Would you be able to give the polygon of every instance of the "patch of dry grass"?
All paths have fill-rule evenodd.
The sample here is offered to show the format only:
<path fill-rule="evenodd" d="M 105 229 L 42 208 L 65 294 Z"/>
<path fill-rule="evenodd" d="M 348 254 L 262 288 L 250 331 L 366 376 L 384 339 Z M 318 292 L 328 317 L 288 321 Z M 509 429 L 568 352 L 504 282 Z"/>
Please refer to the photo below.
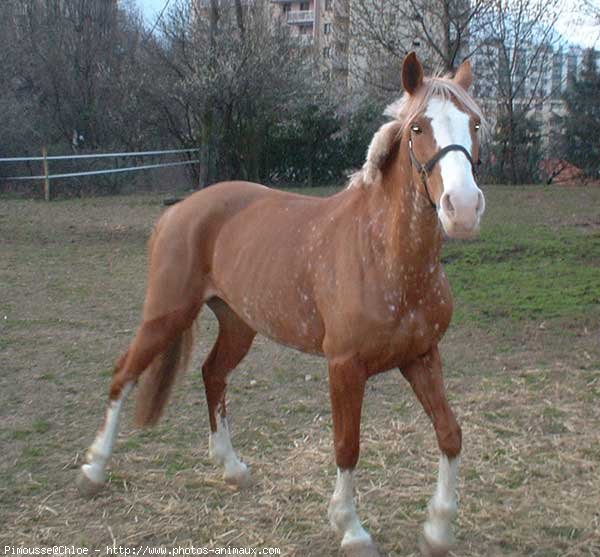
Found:
<path fill-rule="evenodd" d="M 109 545 L 279 546 L 283 555 L 317 557 L 338 554 L 338 541 L 329 529 L 325 513 L 335 480 L 326 371 L 323 360 L 293 352 L 260 337 L 232 379 L 228 400 L 235 448 L 251 467 L 253 483 L 243 491 L 228 490 L 207 455 L 208 424 L 199 367 L 215 336 L 215 323 L 208 310 L 203 315 L 192 372 L 180 382 L 164 420 L 152 431 L 131 430 L 131 407 L 126 409 L 107 488 L 91 502 L 78 497 L 74 482 L 79 465 L 102 417 L 110 367 L 136 326 L 144 286 L 145 238 L 160 208 L 157 197 L 138 196 L 46 204 L 11 200 L 0 207 L 3 264 L 0 270 L 0 346 L 3 372 L 0 380 L 0 546 L 73 544 L 102 549 Z M 464 444 L 455 556 L 600 556 L 600 448 L 598 432 L 600 421 L 600 352 L 597 321 L 551 323 L 515 322 L 511 333 L 464 324 L 451 330 L 443 345 L 450 399 L 463 427 Z M 399 373 L 391 372 L 369 382 L 365 407 L 362 451 L 358 474 L 358 512 L 385 555 L 417 556 L 417 541 L 437 472 L 438 453 L 432 428 Z M 559 205 L 553 192 L 547 206 L 553 211 Z M 571 208 L 565 218 L 568 223 L 579 222 Z"/>

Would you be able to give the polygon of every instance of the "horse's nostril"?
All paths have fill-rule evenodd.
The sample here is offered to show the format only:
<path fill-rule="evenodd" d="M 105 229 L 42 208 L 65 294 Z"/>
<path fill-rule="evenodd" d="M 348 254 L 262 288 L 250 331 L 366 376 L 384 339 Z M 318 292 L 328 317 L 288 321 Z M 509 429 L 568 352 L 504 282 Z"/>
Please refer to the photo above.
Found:
<path fill-rule="evenodd" d="M 441 206 L 444 211 L 450 216 L 453 216 L 455 212 L 455 208 L 451 201 L 450 196 L 450 195 L 446 193 L 442 197 L 441 202 Z"/>

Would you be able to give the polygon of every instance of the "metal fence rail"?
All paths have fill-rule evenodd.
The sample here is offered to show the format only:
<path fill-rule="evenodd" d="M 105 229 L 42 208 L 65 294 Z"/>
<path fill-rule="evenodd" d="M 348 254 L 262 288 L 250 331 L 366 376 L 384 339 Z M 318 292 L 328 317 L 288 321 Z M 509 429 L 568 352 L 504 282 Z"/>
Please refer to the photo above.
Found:
<path fill-rule="evenodd" d="M 87 171 L 50 174 L 49 169 L 49 161 L 87 159 L 93 159 L 135 157 L 160 156 L 187 153 L 198 153 L 200 148 L 152 151 L 113 153 L 104 153 L 73 155 L 64 155 L 48 156 L 44 147 L 42 156 L 36 157 L 14 157 L 0 158 L 0 163 L 42 162 L 44 174 L 29 176 L 20 176 L 0 177 L 4 181 L 21 181 L 44 180 L 44 195 L 46 200 L 50 201 L 50 180 L 58 179 L 111 174 L 137 171 L 194 164 L 200 163 L 198 159 L 141 165 L 129 167 Z"/>
<path fill-rule="evenodd" d="M 50 179 L 65 178 L 118 173 L 124 172 L 144 170 L 165 167 L 176 166 L 199 163 L 199 160 L 195 159 L 195 160 L 171 162 L 169 163 L 161 163 L 131 167 L 78 172 L 74 173 L 64 173 L 48 175 L 3 177 L 3 180 L 19 181 L 28 180 L 35 180 Z"/>
<path fill-rule="evenodd" d="M 199 148 L 191 148 L 189 149 L 166 150 L 156 151 L 130 152 L 118 153 L 102 153 L 92 154 L 68 155 L 29 157 L 20 157 L 0 158 L 0 163 L 21 162 L 50 160 L 92 159 L 97 158 L 116 158 L 134 156 L 138 157 L 149 156 L 154 156 L 168 154 L 175 154 L 189 152 L 198 152 Z"/>

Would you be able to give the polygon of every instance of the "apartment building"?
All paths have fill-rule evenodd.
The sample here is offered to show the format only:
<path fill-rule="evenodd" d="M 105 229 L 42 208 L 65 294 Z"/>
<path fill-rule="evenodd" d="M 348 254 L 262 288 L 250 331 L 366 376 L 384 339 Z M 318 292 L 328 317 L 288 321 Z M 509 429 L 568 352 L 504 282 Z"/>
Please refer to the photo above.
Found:
<path fill-rule="evenodd" d="M 361 85 L 358 75 L 375 66 L 375 60 L 358 47 L 356 23 L 353 19 L 352 8 L 356 0 L 263 0 L 270 4 L 269 16 L 288 25 L 292 36 L 296 39 L 299 47 L 304 48 L 319 60 L 325 72 L 342 87 L 349 88 Z M 207 15 L 210 5 L 210 0 L 195 0 L 197 7 L 196 14 Z M 242 0 L 242 7 L 253 4 L 259 0 Z M 222 5 L 233 6 L 233 0 L 219 0 Z M 399 73 L 399 64 L 395 60 L 394 72 Z M 413 46 L 418 49 L 419 45 L 417 40 Z M 379 0 L 371 0 L 376 4 Z"/>
<path fill-rule="evenodd" d="M 556 134 L 560 133 L 560 128 L 567 111 L 564 94 L 575 78 L 581 75 L 584 50 L 577 46 L 565 44 L 547 46 L 545 54 L 539 55 L 539 45 L 524 45 L 516 51 L 508 51 L 509 63 L 505 60 L 501 49 L 492 43 L 488 43 L 478 50 L 471 60 L 474 72 L 477 77 L 474 86 L 474 93 L 492 119 L 494 114 L 498 113 L 498 109 L 508 88 L 506 82 L 509 72 L 507 65 L 514 66 L 510 74 L 515 107 L 527 109 L 527 114 L 539 123 L 543 149 L 551 148 Z"/>
<path fill-rule="evenodd" d="M 270 5 L 269 16 L 274 19 L 278 19 L 289 26 L 290 33 L 297 41 L 298 47 L 314 48 L 317 55 L 325 60 L 329 60 L 332 55 L 332 48 L 333 6 L 334 0 L 266 0 Z M 207 14 L 210 6 L 210 0 L 195 0 L 198 8 L 197 14 Z M 242 7 L 254 4 L 256 0 L 242 0 Z M 233 5 L 233 0 L 219 0 L 222 5 Z"/>
<path fill-rule="evenodd" d="M 399 60 L 393 60 L 394 68 L 381 68 L 389 61 L 381 59 L 381 51 L 371 52 L 360 39 L 360 24 L 356 21 L 362 17 L 357 12 L 362 11 L 363 25 L 365 18 L 365 10 L 369 9 L 369 2 L 372 1 L 372 9 L 381 12 L 381 6 L 377 7 L 380 0 L 362 0 L 358 11 L 356 0 L 270 0 L 274 8 L 273 13 L 275 17 L 280 17 L 289 24 L 293 35 L 298 37 L 302 45 L 311 46 L 331 77 L 343 87 L 350 88 L 364 86 L 360 77 L 370 73 L 374 75 L 390 70 L 399 75 Z M 419 40 L 414 40 L 413 48 L 419 49 L 420 45 Z"/>
<path fill-rule="evenodd" d="M 273 8 L 272 13 L 273 17 L 279 18 L 289 25 L 292 36 L 297 37 L 300 46 L 312 47 L 317 55 L 324 60 L 327 65 L 332 57 L 332 37 L 334 14 L 333 8 L 334 0 L 271 0 Z"/>

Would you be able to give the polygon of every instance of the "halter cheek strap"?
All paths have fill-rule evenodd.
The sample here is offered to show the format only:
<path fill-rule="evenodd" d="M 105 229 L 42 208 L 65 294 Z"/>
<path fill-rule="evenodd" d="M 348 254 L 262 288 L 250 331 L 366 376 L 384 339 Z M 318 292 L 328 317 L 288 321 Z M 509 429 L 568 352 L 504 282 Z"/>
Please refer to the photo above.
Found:
<path fill-rule="evenodd" d="M 410 161 L 419 173 L 429 201 L 433 209 L 437 211 L 437 207 L 432 198 L 429 190 L 427 178 L 437 163 L 447 154 L 452 151 L 458 151 L 463 153 L 466 157 L 471 166 L 473 173 L 475 169 L 474 163 L 471 155 L 467 149 L 463 146 L 458 144 L 451 144 L 444 147 L 437 152 L 430 160 L 423 164 L 417 159 L 413 149 L 412 137 L 408 139 Z"/>

